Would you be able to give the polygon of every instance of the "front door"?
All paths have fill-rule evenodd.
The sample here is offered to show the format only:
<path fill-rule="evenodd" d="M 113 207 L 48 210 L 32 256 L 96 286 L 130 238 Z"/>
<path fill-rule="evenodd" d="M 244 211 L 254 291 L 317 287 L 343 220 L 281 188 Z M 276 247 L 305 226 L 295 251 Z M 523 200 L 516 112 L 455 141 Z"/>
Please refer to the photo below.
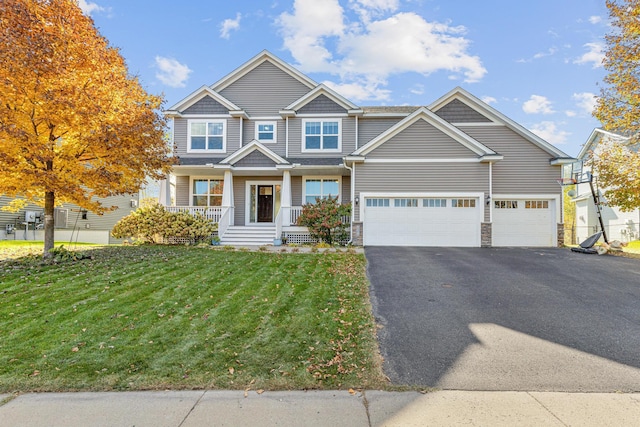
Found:
<path fill-rule="evenodd" d="M 273 222 L 273 185 L 258 185 L 257 210 L 257 222 Z"/>

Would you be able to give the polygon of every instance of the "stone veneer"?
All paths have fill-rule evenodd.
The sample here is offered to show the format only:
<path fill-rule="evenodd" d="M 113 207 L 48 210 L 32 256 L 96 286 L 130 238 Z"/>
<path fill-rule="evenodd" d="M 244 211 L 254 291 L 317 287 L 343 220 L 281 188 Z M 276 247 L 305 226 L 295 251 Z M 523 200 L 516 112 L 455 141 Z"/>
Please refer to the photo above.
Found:
<path fill-rule="evenodd" d="M 481 226 L 481 247 L 491 247 L 492 245 L 492 224 L 490 223 L 482 223 Z"/>
<path fill-rule="evenodd" d="M 565 241 L 564 224 L 558 222 L 557 227 L 557 243 L 558 247 L 564 247 L 565 243 Z"/>
<path fill-rule="evenodd" d="M 356 246 L 362 246 L 363 244 L 363 223 L 361 222 L 356 222 L 352 223 L 352 244 Z"/>

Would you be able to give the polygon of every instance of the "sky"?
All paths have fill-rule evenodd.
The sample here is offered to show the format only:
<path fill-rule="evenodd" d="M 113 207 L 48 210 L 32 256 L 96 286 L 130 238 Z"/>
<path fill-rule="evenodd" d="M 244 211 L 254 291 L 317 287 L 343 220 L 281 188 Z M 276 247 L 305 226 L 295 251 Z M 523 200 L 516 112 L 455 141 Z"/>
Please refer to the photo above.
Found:
<path fill-rule="evenodd" d="M 121 51 L 132 74 L 137 75 L 148 92 L 164 95 L 168 108 L 202 86 L 211 85 L 265 49 L 292 65 L 317 82 L 326 84 L 359 106 L 386 105 L 428 105 L 458 85 L 462 87 L 571 156 L 576 156 L 592 131 L 600 123 L 590 115 L 605 72 L 601 65 L 604 37 L 610 30 L 605 0 L 548 0 L 526 1 L 502 0 L 238 0 L 184 0 L 180 2 L 161 0 L 77 0 L 84 12 L 92 17 L 100 33 Z"/>

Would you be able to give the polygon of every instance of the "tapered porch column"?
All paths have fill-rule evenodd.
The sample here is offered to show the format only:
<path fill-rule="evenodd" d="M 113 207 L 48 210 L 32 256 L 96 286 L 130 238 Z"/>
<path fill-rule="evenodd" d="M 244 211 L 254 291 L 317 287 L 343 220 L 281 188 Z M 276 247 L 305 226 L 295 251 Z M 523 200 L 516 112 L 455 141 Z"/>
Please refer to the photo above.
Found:
<path fill-rule="evenodd" d="M 233 176 L 231 170 L 225 170 L 224 174 L 224 178 L 222 200 L 222 208 L 230 211 L 229 214 L 229 225 L 234 225 L 234 206 L 233 183 Z"/>
<path fill-rule="evenodd" d="M 290 219 L 291 217 L 290 213 L 291 209 L 291 179 L 289 170 L 283 170 L 283 180 L 281 190 L 281 199 L 282 221 L 282 226 L 287 226 L 291 225 Z"/>

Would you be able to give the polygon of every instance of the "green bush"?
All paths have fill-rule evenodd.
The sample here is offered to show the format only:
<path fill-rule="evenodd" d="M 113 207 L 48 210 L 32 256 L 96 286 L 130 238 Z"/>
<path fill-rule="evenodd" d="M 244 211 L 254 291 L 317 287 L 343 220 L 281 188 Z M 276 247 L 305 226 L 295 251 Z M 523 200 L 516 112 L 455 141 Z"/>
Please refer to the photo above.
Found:
<path fill-rule="evenodd" d="M 316 204 L 307 204 L 303 205 L 301 214 L 298 219 L 298 224 L 308 227 L 309 232 L 313 238 L 330 245 L 347 241 L 350 233 L 348 231 L 349 223 L 341 221 L 343 217 L 349 217 L 351 214 L 351 204 L 343 204 L 338 203 L 338 199 L 329 197 L 324 199 L 316 199 Z"/>
<path fill-rule="evenodd" d="M 194 216 L 187 212 L 172 213 L 167 211 L 162 205 L 155 204 L 149 206 L 141 207 L 116 223 L 111 233 L 114 238 L 131 238 L 142 243 L 166 243 L 178 239 L 184 239 L 191 243 L 209 240 L 211 236 L 217 229 L 217 225 L 201 215 Z"/>

